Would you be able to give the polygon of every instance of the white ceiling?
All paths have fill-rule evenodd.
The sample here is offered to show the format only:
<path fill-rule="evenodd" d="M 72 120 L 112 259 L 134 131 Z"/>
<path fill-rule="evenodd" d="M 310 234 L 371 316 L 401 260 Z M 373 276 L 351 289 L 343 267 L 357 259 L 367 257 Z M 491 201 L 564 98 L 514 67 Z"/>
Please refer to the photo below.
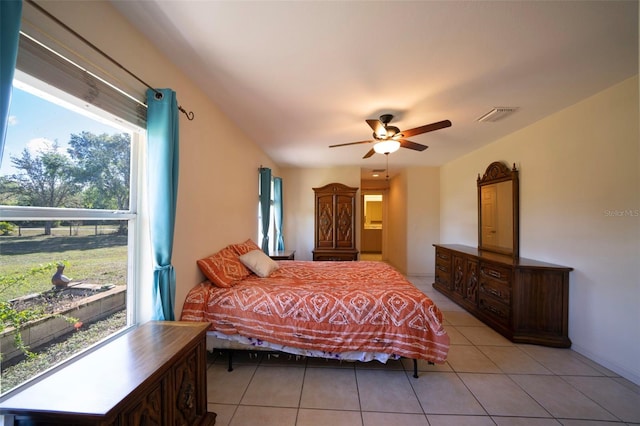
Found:
<path fill-rule="evenodd" d="M 366 170 L 385 167 L 385 156 L 377 154 L 368 159 L 361 159 L 372 145 L 359 145 L 329 149 L 329 145 L 370 139 L 371 131 L 364 119 L 375 119 L 384 112 L 397 116 L 391 124 L 403 130 L 446 119 L 452 120 L 453 127 L 409 138 L 430 148 L 422 152 L 403 149 L 389 156 L 390 170 L 409 165 L 437 166 L 446 163 L 638 73 L 638 1 L 184 1 L 150 0 L 144 1 L 113 1 L 114 6 L 205 91 L 210 98 L 280 166 L 320 167 L 356 164 Z M 514 115 L 495 123 L 478 123 L 475 119 L 496 106 L 520 107 Z M 207 120 L 195 110 L 196 120 Z"/>

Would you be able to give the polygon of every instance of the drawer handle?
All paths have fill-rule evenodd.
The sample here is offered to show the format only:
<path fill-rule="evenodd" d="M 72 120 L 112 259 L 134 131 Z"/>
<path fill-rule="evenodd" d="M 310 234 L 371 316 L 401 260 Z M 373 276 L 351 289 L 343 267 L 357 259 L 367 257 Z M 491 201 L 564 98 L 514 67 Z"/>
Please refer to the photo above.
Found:
<path fill-rule="evenodd" d="M 502 294 L 501 291 L 490 288 L 488 289 L 485 288 L 488 292 L 489 293 L 495 296 L 502 298 Z"/>
<path fill-rule="evenodd" d="M 488 275 L 489 275 L 496 278 L 501 278 L 502 276 L 500 272 L 492 270 L 488 270 Z"/>
<path fill-rule="evenodd" d="M 503 312 L 496 308 L 490 305 L 486 305 L 487 310 L 488 310 L 497 315 L 501 317 L 503 317 L 505 316 Z"/>
<path fill-rule="evenodd" d="M 438 269 L 441 271 L 446 272 L 446 268 L 442 267 L 443 266 L 438 266 Z"/>

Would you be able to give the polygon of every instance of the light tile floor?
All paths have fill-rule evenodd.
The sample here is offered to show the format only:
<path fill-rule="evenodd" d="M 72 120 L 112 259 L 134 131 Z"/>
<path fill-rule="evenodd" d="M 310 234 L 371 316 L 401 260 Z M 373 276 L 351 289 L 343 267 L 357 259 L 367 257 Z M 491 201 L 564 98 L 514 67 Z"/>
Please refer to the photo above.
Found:
<path fill-rule="evenodd" d="M 225 355 L 210 354 L 208 372 L 208 409 L 217 413 L 216 425 L 303 426 L 355 426 L 536 425 L 587 425 L 640 424 L 640 387 L 571 350 L 511 343 L 434 290 L 426 278 L 408 277 L 414 284 L 431 297 L 444 313 L 446 328 L 452 340 L 448 360 L 445 364 L 432 366 L 419 361 L 419 379 L 412 378 L 413 361 L 354 363 L 261 354 L 256 357 L 238 353 L 234 358 L 234 372 L 228 372 Z"/>

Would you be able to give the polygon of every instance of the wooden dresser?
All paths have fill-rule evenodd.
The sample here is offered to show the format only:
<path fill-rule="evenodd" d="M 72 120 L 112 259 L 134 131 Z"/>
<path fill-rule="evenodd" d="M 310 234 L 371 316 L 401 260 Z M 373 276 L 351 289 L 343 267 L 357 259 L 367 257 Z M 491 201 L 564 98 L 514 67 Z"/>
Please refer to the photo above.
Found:
<path fill-rule="evenodd" d="M 354 261 L 358 259 L 358 253 L 355 234 L 356 226 L 356 195 L 358 188 L 351 187 L 338 183 L 333 183 L 317 188 L 313 188 L 315 195 L 315 221 L 313 261 Z"/>
<path fill-rule="evenodd" d="M 571 347 L 571 342 L 568 336 L 568 317 L 569 273 L 573 268 L 522 258 L 514 262 L 512 257 L 483 251 L 463 245 L 434 245 L 436 250 L 435 259 L 435 280 L 433 287 L 450 298 L 478 318 L 513 342 L 537 344 L 556 347 Z"/>
<path fill-rule="evenodd" d="M 207 412 L 206 354 L 205 337 L 208 323 L 169 322 L 149 322 L 129 331 L 19 392 L 0 401 L 0 413 L 14 420 L 14 425 L 137 425 L 214 425 L 216 414 Z"/>

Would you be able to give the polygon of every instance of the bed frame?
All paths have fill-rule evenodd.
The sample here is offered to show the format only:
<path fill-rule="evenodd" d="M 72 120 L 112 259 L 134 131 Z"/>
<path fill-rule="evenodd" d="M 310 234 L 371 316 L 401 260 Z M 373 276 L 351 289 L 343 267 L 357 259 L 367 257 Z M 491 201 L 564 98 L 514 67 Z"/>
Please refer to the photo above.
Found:
<path fill-rule="evenodd" d="M 228 367 L 227 371 L 229 372 L 233 371 L 233 353 L 238 350 L 229 349 L 223 350 L 228 352 Z M 413 378 L 419 378 L 418 371 L 418 364 L 416 359 L 412 359 L 413 363 Z M 278 353 L 283 353 L 285 352 L 267 351 L 263 351 L 261 352 Z M 302 355 L 286 354 L 291 356 L 302 357 Z M 429 362 L 430 365 L 433 365 L 433 362 Z M 247 349 L 243 351 L 252 351 Z"/>
<path fill-rule="evenodd" d="M 282 354 L 294 357 L 306 357 L 306 355 L 298 355 L 280 351 L 278 351 L 268 348 L 263 348 L 243 345 L 240 343 L 218 339 L 212 336 L 207 336 L 207 349 L 211 352 L 217 351 L 228 355 L 228 365 L 227 372 L 233 372 L 233 356 L 235 352 L 258 352 L 270 354 Z M 412 359 L 413 363 L 413 377 L 418 379 L 418 364 L 417 359 Z M 212 341 L 224 344 L 218 346 L 226 346 L 224 347 L 217 347 Z M 434 362 L 428 361 L 428 365 L 434 365 Z"/>

